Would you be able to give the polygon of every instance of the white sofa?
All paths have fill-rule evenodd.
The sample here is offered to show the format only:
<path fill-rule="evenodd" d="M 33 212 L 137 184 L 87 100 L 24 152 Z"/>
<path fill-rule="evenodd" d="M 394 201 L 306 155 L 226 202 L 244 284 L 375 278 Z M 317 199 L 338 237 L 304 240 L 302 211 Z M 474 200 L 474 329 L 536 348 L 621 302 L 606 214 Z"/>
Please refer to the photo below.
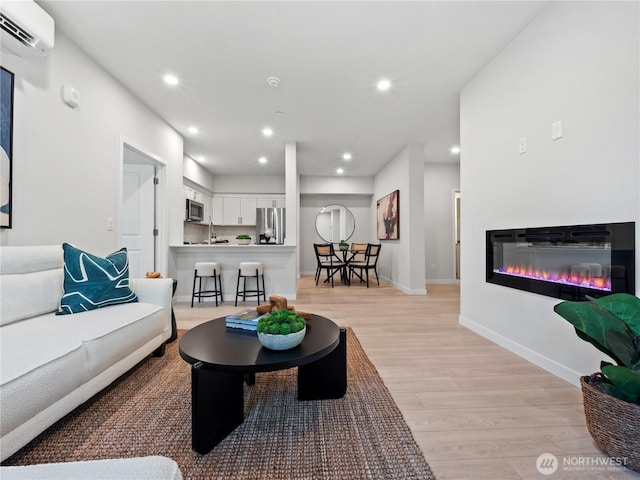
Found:
<path fill-rule="evenodd" d="M 150 354 L 162 355 L 166 341 L 171 337 L 171 313 L 172 279 L 130 279 L 130 286 L 138 297 L 138 302 L 110 306 L 77 314 L 55 315 L 62 294 L 63 278 L 63 251 L 61 245 L 51 246 L 0 247 L 0 460 L 6 459 L 55 422 L 107 386 Z"/>
<path fill-rule="evenodd" d="M 182 480 L 183 476 L 176 462 L 166 457 L 160 456 L 149 456 L 123 459 L 113 459 L 60 463 L 44 464 L 10 467 L 0 467 L 0 479 L 5 480 Z"/>

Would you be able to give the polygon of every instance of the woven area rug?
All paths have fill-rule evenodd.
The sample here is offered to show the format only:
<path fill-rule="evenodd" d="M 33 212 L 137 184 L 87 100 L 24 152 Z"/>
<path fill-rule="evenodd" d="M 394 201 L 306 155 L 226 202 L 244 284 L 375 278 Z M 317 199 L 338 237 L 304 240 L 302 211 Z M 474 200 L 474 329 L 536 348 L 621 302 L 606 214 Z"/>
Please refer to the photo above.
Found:
<path fill-rule="evenodd" d="M 185 479 L 295 480 L 300 479 L 433 479 L 433 475 L 392 397 L 352 331 L 348 328 L 348 389 L 344 399 L 298 402 L 296 369 L 257 374 L 255 386 L 245 386 L 245 422 L 233 432 L 207 455 L 200 455 L 191 450 L 191 411 L 190 366 L 179 357 L 177 340 L 169 345 L 163 358 L 148 358 L 126 375 L 46 431 L 27 446 L 5 461 L 2 465 L 13 465 L 155 455 L 164 455 L 177 461 Z"/>

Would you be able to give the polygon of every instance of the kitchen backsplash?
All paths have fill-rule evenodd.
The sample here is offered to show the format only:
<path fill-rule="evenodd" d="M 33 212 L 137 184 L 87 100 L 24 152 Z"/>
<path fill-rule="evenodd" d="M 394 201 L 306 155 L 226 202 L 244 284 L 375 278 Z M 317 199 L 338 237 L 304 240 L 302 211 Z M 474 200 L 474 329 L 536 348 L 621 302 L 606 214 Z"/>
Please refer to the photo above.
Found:
<path fill-rule="evenodd" d="M 215 226 L 213 230 L 217 240 L 227 240 L 231 243 L 234 243 L 236 236 L 242 234 L 246 234 L 250 235 L 252 239 L 252 243 L 255 243 L 256 232 L 256 228 L 253 224 L 246 226 Z M 184 224 L 184 243 L 206 243 L 209 230 L 208 226 L 186 222 Z"/>

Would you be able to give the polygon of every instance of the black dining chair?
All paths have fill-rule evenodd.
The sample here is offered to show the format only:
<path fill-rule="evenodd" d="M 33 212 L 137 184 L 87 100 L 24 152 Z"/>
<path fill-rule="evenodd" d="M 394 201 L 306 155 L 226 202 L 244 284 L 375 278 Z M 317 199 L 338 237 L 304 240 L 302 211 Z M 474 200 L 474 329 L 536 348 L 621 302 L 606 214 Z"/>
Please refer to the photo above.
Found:
<path fill-rule="evenodd" d="M 322 244 L 314 244 L 314 249 L 317 261 L 317 267 L 315 276 L 316 284 L 317 286 L 322 270 L 326 270 L 327 276 L 326 282 L 331 281 L 331 286 L 334 287 L 334 277 L 336 273 L 340 273 L 344 282 L 348 283 L 348 276 L 345 271 L 347 264 L 335 254 L 334 245 L 330 243 Z"/>
<path fill-rule="evenodd" d="M 377 283 L 379 286 L 379 280 L 377 270 L 377 263 L 382 244 L 368 244 L 364 255 L 364 259 L 359 261 L 355 260 L 348 263 L 349 273 L 349 277 L 350 281 L 354 274 L 360 279 L 361 283 L 366 281 L 367 288 L 369 288 L 369 271 L 372 270 L 375 274 Z M 366 273 L 366 280 L 363 278 Z"/>

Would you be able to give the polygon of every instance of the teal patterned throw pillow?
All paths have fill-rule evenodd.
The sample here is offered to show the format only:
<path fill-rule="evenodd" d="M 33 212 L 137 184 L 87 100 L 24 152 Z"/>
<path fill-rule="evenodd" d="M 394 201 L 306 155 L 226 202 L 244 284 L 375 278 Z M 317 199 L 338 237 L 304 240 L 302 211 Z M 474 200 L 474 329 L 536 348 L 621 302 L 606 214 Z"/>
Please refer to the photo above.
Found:
<path fill-rule="evenodd" d="M 111 305 L 138 301 L 137 297 L 129 286 L 129 268 L 126 247 L 103 258 L 85 252 L 67 243 L 63 243 L 64 257 L 64 274 L 63 295 L 60 302 L 60 309 L 55 313 L 58 315 L 78 313 Z"/>

